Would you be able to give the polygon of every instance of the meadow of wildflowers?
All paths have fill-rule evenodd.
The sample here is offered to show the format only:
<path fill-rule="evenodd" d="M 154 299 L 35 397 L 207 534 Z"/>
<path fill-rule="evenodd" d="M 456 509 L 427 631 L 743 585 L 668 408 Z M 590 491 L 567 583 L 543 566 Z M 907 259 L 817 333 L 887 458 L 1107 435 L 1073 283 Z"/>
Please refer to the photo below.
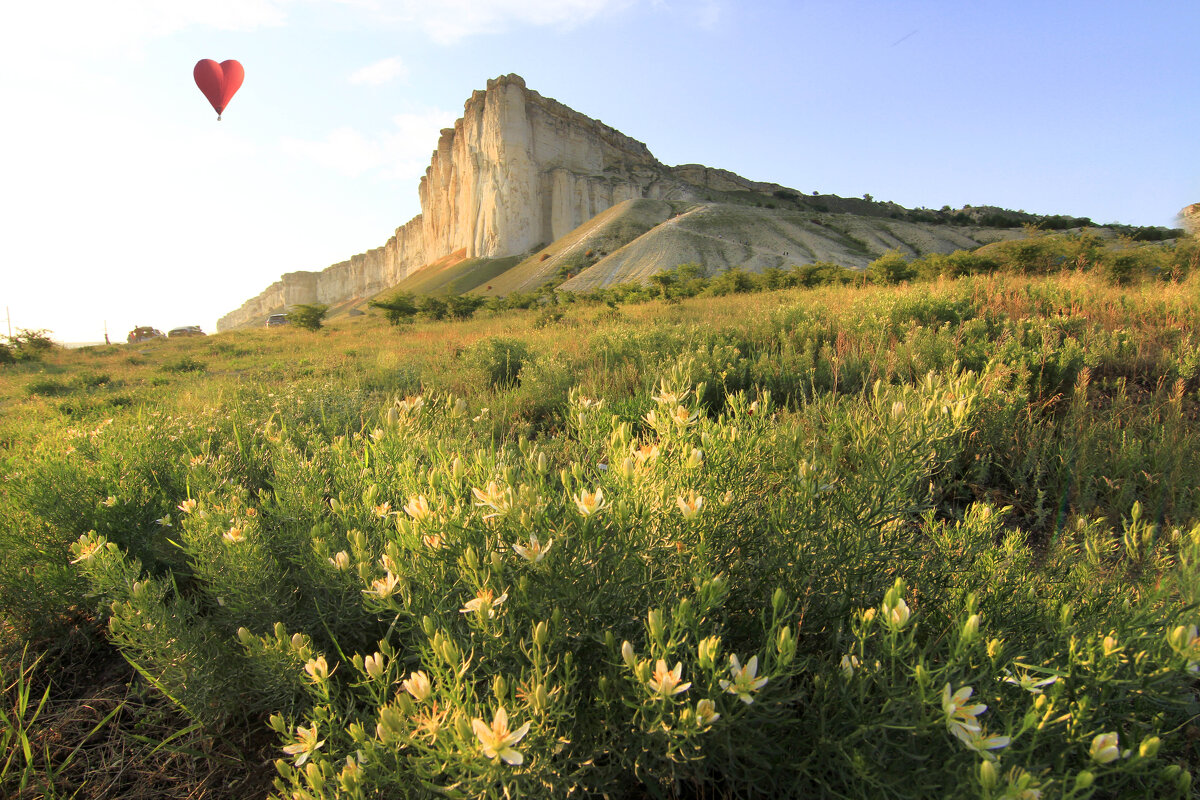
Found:
<path fill-rule="evenodd" d="M 1196 280 L 1116 289 L 1088 275 L 1032 278 L 999 275 L 908 287 L 846 287 L 621 307 L 567 305 L 556 323 L 528 332 L 518 311 L 394 331 L 372 317 L 333 323 L 321 332 L 261 331 L 66 354 L 1 374 L 0 605 L 9 639 L 42 647 L 85 629 L 132 664 L 138 681 L 194 728 L 260 742 L 249 768 L 272 772 L 262 793 L 281 798 L 472 797 L 681 797 L 980 798 L 1191 797 L 1199 742 L 1200 614 L 1200 294 Z M 496 348 L 521 352 L 496 381 Z M 12 764 L 37 761 L 4 740 Z M 201 368 L 169 370 L 184 357 Z M 70 391 L 37 392 L 49 380 Z"/>

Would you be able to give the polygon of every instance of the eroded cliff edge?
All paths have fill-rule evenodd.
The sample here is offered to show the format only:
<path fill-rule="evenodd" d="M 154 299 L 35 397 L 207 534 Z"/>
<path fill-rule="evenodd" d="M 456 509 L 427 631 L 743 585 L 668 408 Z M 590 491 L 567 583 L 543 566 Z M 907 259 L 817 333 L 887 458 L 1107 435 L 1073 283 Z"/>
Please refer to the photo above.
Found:
<path fill-rule="evenodd" d="M 751 183 L 729 172 L 693 165 L 670 168 L 659 162 L 643 143 L 529 89 L 518 75 L 507 75 L 488 81 L 486 90 L 474 92 L 453 128 L 444 129 L 419 188 L 421 213 L 399 228 L 386 244 L 319 271 L 290 272 L 218 322 L 218 331 L 242 326 L 298 303 L 338 304 L 372 295 L 395 284 L 432 261 L 463 249 L 466 258 L 510 256 L 558 239 L 597 214 L 625 200 L 639 198 L 688 200 L 697 198 L 706 187 L 762 190 L 776 185 Z"/>

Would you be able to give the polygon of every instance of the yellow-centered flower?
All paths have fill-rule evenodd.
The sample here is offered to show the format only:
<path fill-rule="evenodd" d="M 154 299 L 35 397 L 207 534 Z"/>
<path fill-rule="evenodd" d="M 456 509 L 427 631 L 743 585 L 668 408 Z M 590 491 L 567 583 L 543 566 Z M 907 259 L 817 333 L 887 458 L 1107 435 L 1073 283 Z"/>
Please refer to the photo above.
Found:
<path fill-rule="evenodd" d="M 392 596 L 396 591 L 399 585 L 400 581 L 398 577 L 389 570 L 384 577 L 373 581 L 369 590 L 364 590 L 364 594 L 372 594 L 376 596 L 380 599 L 386 599 Z"/>
<path fill-rule="evenodd" d="M 484 490 L 472 487 L 472 492 L 477 501 L 474 505 L 491 508 L 495 513 L 484 518 L 488 519 L 505 514 L 512 509 L 513 498 L 511 489 L 501 487 L 494 481 L 490 481 Z"/>
<path fill-rule="evenodd" d="M 233 526 L 223 534 L 223 539 L 231 543 L 239 543 L 245 541 L 246 539 L 244 528 L 240 526 Z"/>
<path fill-rule="evenodd" d="M 681 682 L 682 670 L 682 663 L 678 661 L 673 670 L 668 669 L 665 660 L 658 659 L 652 676 L 647 682 L 649 687 L 655 692 L 665 697 L 670 697 L 686 691 L 692 684 L 688 682 Z"/>
<path fill-rule="evenodd" d="M 685 428 L 695 423 L 699 417 L 699 412 L 692 412 L 682 405 L 676 405 L 671 414 L 671 419 L 677 427 Z"/>
<path fill-rule="evenodd" d="M 433 511 L 424 495 L 417 495 L 410 498 L 404 507 L 404 511 L 411 517 L 418 522 L 422 522 L 433 515 Z"/>
<path fill-rule="evenodd" d="M 508 725 L 508 716 L 506 710 L 501 706 L 496 711 L 490 726 L 478 718 L 472 719 L 472 729 L 480 741 L 484 755 L 490 759 L 499 758 L 509 765 L 518 766 L 524 762 L 523 754 L 512 747 L 523 739 L 530 729 L 530 723 L 527 722 L 515 731 L 510 731 Z"/>
<path fill-rule="evenodd" d="M 402 688 L 415 698 L 418 702 L 422 702 L 430 696 L 432 688 L 430 679 L 424 671 L 413 671 L 409 677 L 401 682 Z"/>
<path fill-rule="evenodd" d="M 476 597 L 466 602 L 459 613 L 470 613 L 475 612 L 493 619 L 496 615 L 496 610 L 507 598 L 507 591 L 497 597 L 492 589 L 486 587 L 480 589 Z"/>
<path fill-rule="evenodd" d="M 544 559 L 546 554 L 553 545 L 553 539 L 548 542 L 544 546 L 540 544 L 536 534 L 530 533 L 530 542 L 528 546 L 524 546 L 517 544 L 512 545 L 512 549 L 523 558 L 532 563 L 539 563 Z"/>
<path fill-rule="evenodd" d="M 685 519 L 691 519 L 697 516 L 700 512 L 704 504 L 704 497 L 696 493 L 695 490 L 689 490 L 686 495 L 681 495 L 677 497 L 677 504 Z"/>
<path fill-rule="evenodd" d="M 580 513 L 585 517 L 591 516 L 606 508 L 608 504 L 604 502 L 602 489 L 596 489 L 595 492 L 591 492 L 583 491 L 579 494 L 573 497 L 575 503 Z"/>
<path fill-rule="evenodd" d="M 952 693 L 951 684 L 947 683 L 944 688 L 942 696 L 942 706 L 947 719 L 947 724 L 953 726 L 957 724 L 978 732 L 979 726 L 976 717 L 987 711 L 987 706 L 983 704 L 970 704 L 969 701 L 973 693 L 973 688 L 969 686 L 964 686 Z"/>
<path fill-rule="evenodd" d="M 1098 735 L 1092 741 L 1089 752 L 1090 757 L 1099 764 L 1107 764 L 1123 756 L 1119 747 L 1119 736 L 1115 731 Z"/>
<path fill-rule="evenodd" d="M 302 766 L 314 752 L 322 747 L 324 740 L 317 740 L 318 732 L 315 722 L 310 728 L 296 727 L 297 741 L 282 748 L 284 753 L 290 756 L 297 756 L 295 766 Z"/>
<path fill-rule="evenodd" d="M 735 694 L 744 703 L 749 704 L 753 702 L 753 693 L 756 692 L 769 682 L 767 677 L 757 677 L 757 656 L 751 656 L 746 665 L 741 664 L 736 654 L 730 654 L 730 670 L 733 681 L 723 679 L 719 681 L 721 688 L 731 694 Z"/>

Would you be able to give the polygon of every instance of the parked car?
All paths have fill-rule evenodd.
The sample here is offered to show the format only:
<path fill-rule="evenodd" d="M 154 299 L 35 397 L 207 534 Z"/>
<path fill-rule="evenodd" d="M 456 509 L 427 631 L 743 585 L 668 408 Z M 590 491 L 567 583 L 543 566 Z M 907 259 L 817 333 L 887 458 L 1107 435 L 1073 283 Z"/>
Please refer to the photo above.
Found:
<path fill-rule="evenodd" d="M 198 336 L 206 336 L 198 324 L 171 329 L 168 333 L 169 338 L 191 337 Z"/>
<path fill-rule="evenodd" d="M 273 314 L 269 316 L 266 322 L 266 327 L 271 327 L 289 325 L 290 323 L 287 313 L 280 313 L 278 314 Z"/>
<path fill-rule="evenodd" d="M 137 326 L 127 335 L 127 342 L 132 344 L 167 337 L 161 331 L 149 326 Z"/>

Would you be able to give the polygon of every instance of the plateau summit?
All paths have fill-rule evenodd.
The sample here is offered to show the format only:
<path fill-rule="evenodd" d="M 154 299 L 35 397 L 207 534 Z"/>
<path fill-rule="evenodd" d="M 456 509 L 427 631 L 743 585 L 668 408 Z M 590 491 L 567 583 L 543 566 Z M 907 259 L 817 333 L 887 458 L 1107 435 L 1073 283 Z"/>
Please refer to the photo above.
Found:
<path fill-rule="evenodd" d="M 290 272 L 217 322 L 219 331 L 259 323 L 268 315 L 304 302 L 346 307 L 395 286 L 429 292 L 446 291 L 500 293 L 527 291 L 557 279 L 566 290 L 582 290 L 639 279 L 684 263 L 698 263 L 711 272 L 736 266 L 753 271 L 825 260 L 860 268 L 891 248 L 913 255 L 956 250 L 1023 235 L 1017 219 L 998 226 L 986 208 L 913 212 L 891 203 L 829 195 L 804 195 L 780 185 L 748 180 L 728 171 L 692 164 L 671 167 L 660 163 L 643 143 L 528 88 L 521 77 L 511 74 L 488 81 L 486 90 L 473 92 L 453 128 L 443 129 L 419 188 L 421 213 L 395 230 L 385 244 L 318 271 Z"/>

